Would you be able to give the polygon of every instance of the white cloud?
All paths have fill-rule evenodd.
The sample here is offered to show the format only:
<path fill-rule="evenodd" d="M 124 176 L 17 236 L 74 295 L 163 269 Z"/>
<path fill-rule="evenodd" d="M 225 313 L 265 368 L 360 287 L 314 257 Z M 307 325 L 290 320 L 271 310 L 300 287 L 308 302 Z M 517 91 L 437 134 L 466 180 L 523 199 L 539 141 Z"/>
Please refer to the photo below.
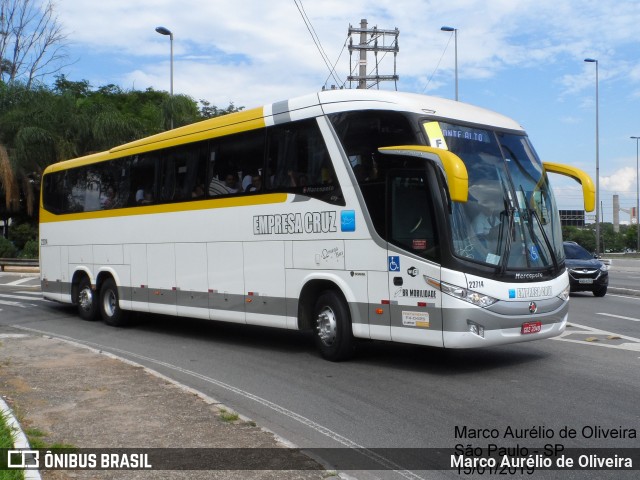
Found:
<path fill-rule="evenodd" d="M 600 188 L 603 190 L 609 190 L 618 193 L 636 192 L 636 171 L 635 167 L 624 167 L 607 176 L 602 176 L 600 179 Z"/>
<path fill-rule="evenodd" d="M 412 77 L 428 78 L 441 57 L 442 63 L 433 80 L 450 79 L 453 68 L 453 41 L 442 56 L 450 34 L 439 30 L 445 24 L 458 28 L 458 56 L 460 75 L 466 79 L 488 79 L 511 67 L 527 68 L 542 64 L 553 64 L 569 57 L 576 62 L 583 56 L 611 55 L 601 47 L 607 39 L 611 44 L 628 43 L 635 39 L 637 20 L 640 16 L 640 4 L 631 1 L 611 3 L 606 1 L 548 0 L 458 0 L 444 3 L 420 0 L 380 0 L 373 5 L 363 0 L 310 2 L 306 0 L 302 4 L 332 63 L 337 59 L 346 39 L 349 24 L 357 26 L 362 17 L 367 17 L 370 26 L 400 29 L 400 53 L 397 60 L 399 74 L 411 84 L 419 84 Z M 314 89 L 329 75 L 293 0 L 256 1 L 218 0 L 214 2 L 154 0 L 94 2 L 66 0 L 56 7 L 73 43 L 104 54 L 112 53 L 139 58 L 138 64 L 125 76 L 130 77 L 138 70 L 151 70 L 167 53 L 167 41 L 153 30 L 161 24 L 173 31 L 176 63 L 196 57 L 202 62 L 225 68 L 231 63 L 240 63 L 245 69 L 232 72 L 234 77 L 243 71 L 248 78 L 260 83 L 279 82 L 284 69 L 287 73 L 287 79 Z M 564 76 L 562 82 L 568 92 L 582 91 L 591 84 L 587 70 L 576 66 L 572 73 Z M 345 51 L 337 68 L 342 78 L 347 76 L 349 54 Z M 201 68 L 202 82 L 209 79 L 206 68 Z"/>
<path fill-rule="evenodd" d="M 349 25 L 357 26 L 364 17 L 372 27 L 400 30 L 397 71 L 400 76 L 399 89 L 453 97 L 454 43 L 450 33 L 439 30 L 444 24 L 458 29 L 458 60 L 461 99 L 492 108 L 525 122 L 530 129 L 537 130 L 536 149 L 547 157 L 587 168 L 593 176 L 594 65 L 582 62 L 587 56 L 599 59 L 601 152 L 601 182 L 610 191 L 629 191 L 636 175 L 628 171 L 630 146 L 617 139 L 622 125 L 634 135 L 640 133 L 637 113 L 640 109 L 640 75 L 637 26 L 640 22 L 640 2 L 631 0 L 451 0 L 444 2 L 432 0 L 323 1 L 297 0 L 304 8 L 332 64 L 341 56 L 336 68 L 342 80 L 349 72 L 349 53 L 344 47 Z M 70 80 L 86 79 L 95 86 L 113 83 L 128 88 L 169 90 L 169 40 L 153 31 L 162 24 L 174 33 L 174 91 L 224 107 L 230 102 L 248 108 L 319 90 L 329 74 L 293 0 L 220 0 L 205 2 L 198 0 L 112 0 L 100 2 L 64 0 L 55 5 L 79 59 L 71 68 Z M 391 73 L 393 56 L 386 56 L 382 73 Z M 380 88 L 394 88 L 389 82 Z M 330 77 L 328 85 L 337 83 Z"/>

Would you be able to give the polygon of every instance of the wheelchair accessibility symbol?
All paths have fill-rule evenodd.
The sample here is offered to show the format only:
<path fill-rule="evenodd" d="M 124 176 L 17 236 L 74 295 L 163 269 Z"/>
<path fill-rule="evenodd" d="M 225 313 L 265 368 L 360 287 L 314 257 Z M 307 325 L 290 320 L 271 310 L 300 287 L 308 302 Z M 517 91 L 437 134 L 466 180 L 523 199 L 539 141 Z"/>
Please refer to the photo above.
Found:
<path fill-rule="evenodd" d="M 388 270 L 392 272 L 399 271 L 400 271 L 400 257 L 398 256 L 389 256 L 388 259 Z"/>

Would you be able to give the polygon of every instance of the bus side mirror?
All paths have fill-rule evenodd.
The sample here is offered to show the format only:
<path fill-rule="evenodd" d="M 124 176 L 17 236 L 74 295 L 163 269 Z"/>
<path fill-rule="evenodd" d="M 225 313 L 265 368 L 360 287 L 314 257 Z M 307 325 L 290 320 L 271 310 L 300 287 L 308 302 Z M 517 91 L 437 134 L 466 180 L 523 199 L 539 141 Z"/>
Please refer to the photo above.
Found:
<path fill-rule="evenodd" d="M 406 146 L 400 146 L 382 147 L 378 149 L 382 154 L 386 154 L 410 156 L 424 158 L 441 166 L 446 174 L 447 184 L 450 196 L 453 201 L 465 203 L 468 199 L 468 173 L 465 165 L 461 158 L 447 150 L 439 149 L 427 146 L 415 145 L 410 145 Z"/>
<path fill-rule="evenodd" d="M 584 209 L 589 212 L 593 211 L 595 208 L 595 188 L 591 177 L 585 172 L 578 168 L 563 164 L 548 162 L 543 162 L 543 166 L 546 172 L 556 173 L 561 175 L 571 177 L 582 185 L 584 205 Z"/>

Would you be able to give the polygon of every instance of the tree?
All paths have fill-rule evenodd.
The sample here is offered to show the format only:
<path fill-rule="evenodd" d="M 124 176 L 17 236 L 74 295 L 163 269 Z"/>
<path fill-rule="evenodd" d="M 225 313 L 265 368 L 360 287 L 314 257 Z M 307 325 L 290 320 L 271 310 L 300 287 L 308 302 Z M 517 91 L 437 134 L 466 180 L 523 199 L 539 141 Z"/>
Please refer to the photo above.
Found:
<path fill-rule="evenodd" d="M 208 101 L 201 98 L 200 103 L 201 104 L 200 113 L 201 117 L 205 119 L 212 118 L 241 111 L 245 108 L 243 106 L 239 107 L 235 107 L 234 103 L 230 102 L 228 108 L 222 109 L 212 104 Z"/>
<path fill-rule="evenodd" d="M 9 155 L 6 148 L 0 143 L 0 219 L 4 228 L 4 233 L 6 237 L 8 235 L 7 228 L 11 210 L 15 210 L 14 201 L 15 203 L 16 193 L 18 189 L 10 162 Z"/>
<path fill-rule="evenodd" d="M 66 37 L 55 13 L 53 3 L 49 0 L 45 3 L 32 0 L 0 0 L 0 82 L 10 83 L 21 79 L 29 88 L 36 79 L 58 72 L 63 66 L 63 61 L 67 59 L 66 50 Z"/>
<path fill-rule="evenodd" d="M 203 100 L 201 102 L 208 110 L 202 111 L 193 99 L 185 95 L 175 95 L 171 97 L 168 93 L 151 89 L 126 91 L 112 84 L 94 88 L 86 81 L 71 81 L 60 74 L 51 88 L 38 83 L 28 86 L 25 82 L 0 83 L 0 219 L 25 215 L 24 222 L 36 215 L 38 192 L 42 172 L 50 164 L 71 158 L 82 156 L 164 131 L 169 128 L 172 120 L 175 127 L 201 120 L 205 116 L 214 116 L 241 110 L 231 103 L 225 110 L 216 107 Z"/>

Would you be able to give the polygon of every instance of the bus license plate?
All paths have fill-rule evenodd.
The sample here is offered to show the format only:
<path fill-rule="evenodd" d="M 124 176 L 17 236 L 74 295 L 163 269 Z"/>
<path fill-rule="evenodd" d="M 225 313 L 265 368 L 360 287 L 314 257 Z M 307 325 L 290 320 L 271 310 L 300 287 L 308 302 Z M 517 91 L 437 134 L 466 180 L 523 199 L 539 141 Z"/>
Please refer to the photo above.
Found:
<path fill-rule="evenodd" d="M 533 322 L 526 322 L 522 324 L 521 329 L 521 334 L 531 334 L 540 332 L 542 327 L 542 323 L 540 321 L 537 321 Z"/>

